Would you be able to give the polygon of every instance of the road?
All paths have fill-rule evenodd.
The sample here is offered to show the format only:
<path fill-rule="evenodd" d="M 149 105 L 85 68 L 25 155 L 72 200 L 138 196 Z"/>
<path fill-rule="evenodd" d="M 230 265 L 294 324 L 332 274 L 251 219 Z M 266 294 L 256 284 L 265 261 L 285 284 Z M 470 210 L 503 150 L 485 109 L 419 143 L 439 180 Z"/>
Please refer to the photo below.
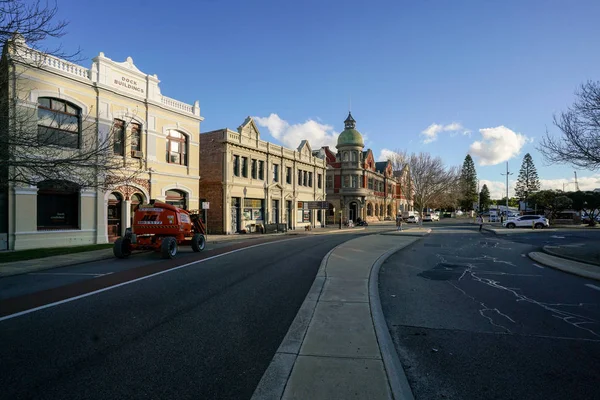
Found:
<path fill-rule="evenodd" d="M 539 249 L 545 241 L 562 240 L 550 236 L 566 237 L 563 233 L 553 232 L 502 236 L 487 232 L 481 233 L 472 225 L 449 222 L 429 224 L 433 231 L 429 236 L 389 258 L 380 271 L 380 292 L 384 314 L 411 387 L 417 399 L 581 399 L 600 398 L 597 388 L 600 357 L 600 283 L 538 265 L 526 257 L 526 253 Z"/>
<path fill-rule="evenodd" d="M 357 236 L 357 234 L 337 234 L 304 237 L 269 243 L 239 251 L 136 281 L 90 296 L 13 318 L 0 321 L 0 397 L 8 399 L 34 398 L 39 399 L 164 399 L 168 398 L 235 399 L 250 398 L 309 290 L 322 259 L 328 251 L 338 244 Z M 93 279 L 70 285 L 87 284 Z"/>

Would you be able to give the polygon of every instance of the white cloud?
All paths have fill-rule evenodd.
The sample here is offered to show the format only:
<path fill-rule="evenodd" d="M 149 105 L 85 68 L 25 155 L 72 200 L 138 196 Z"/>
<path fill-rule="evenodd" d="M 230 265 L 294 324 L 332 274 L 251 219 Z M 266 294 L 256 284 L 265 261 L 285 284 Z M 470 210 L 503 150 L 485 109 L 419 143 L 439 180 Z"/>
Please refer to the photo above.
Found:
<path fill-rule="evenodd" d="M 446 132 L 446 131 L 451 132 L 455 135 L 457 131 L 464 129 L 461 124 L 456 122 L 451 123 L 446 125 L 444 125 L 433 123 L 420 133 L 424 136 L 423 143 L 426 144 L 430 143 L 436 140 L 439 133 Z"/>
<path fill-rule="evenodd" d="M 267 117 L 253 117 L 254 121 L 261 127 L 266 127 L 271 135 L 282 143 L 286 147 L 296 149 L 302 140 L 307 140 L 313 149 L 317 149 L 323 146 L 335 147 L 338 134 L 331 125 L 323 124 L 311 119 L 301 124 L 291 124 L 280 118 L 276 113 L 272 113 Z"/>
<path fill-rule="evenodd" d="M 377 161 L 387 161 L 389 157 L 392 157 L 397 153 L 392 150 L 386 149 L 385 148 L 380 151 L 380 155 L 377 157 Z"/>
<path fill-rule="evenodd" d="M 513 157 L 519 154 L 523 146 L 527 143 L 532 141 L 527 136 L 517 133 L 504 126 L 500 126 L 493 128 L 486 128 L 478 130 L 482 136 L 482 140 L 473 142 L 469 149 L 471 154 L 479 159 L 479 165 L 483 166 L 488 165 L 495 165 L 508 160 Z"/>
<path fill-rule="evenodd" d="M 540 179 L 541 189 L 544 190 L 554 189 L 559 190 L 563 190 L 563 183 L 564 185 L 564 190 L 567 192 L 576 190 L 576 186 L 574 182 L 574 178 L 565 179 L 564 177 L 560 179 Z M 591 176 L 585 177 L 578 177 L 577 181 L 580 190 L 585 191 L 591 191 L 597 188 L 600 188 L 600 174 L 596 174 Z"/>
<path fill-rule="evenodd" d="M 506 181 L 493 181 L 481 179 L 479 182 L 480 188 L 479 186 L 480 191 L 485 183 L 490 191 L 490 199 L 503 199 L 506 195 Z M 514 189 L 516 182 L 515 180 L 509 180 L 509 197 L 514 197 Z"/>

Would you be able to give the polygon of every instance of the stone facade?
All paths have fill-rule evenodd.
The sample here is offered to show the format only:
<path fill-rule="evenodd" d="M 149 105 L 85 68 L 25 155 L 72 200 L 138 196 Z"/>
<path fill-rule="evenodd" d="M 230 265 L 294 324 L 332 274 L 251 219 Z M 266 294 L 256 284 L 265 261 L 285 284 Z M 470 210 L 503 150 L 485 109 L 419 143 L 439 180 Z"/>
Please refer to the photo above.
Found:
<path fill-rule="evenodd" d="M 12 113 L 30 113 L 34 118 L 31 129 L 39 139 L 42 129 L 55 135 L 53 146 L 64 146 L 60 134 L 75 140 L 64 151 L 75 151 L 86 146 L 83 135 L 92 135 L 91 139 L 98 142 L 110 137 L 118 130 L 122 138 L 118 143 L 115 135 L 114 153 L 109 156 L 123 161 L 124 173 L 139 172 L 125 183 L 116 184 L 108 190 L 93 188 L 79 188 L 72 183 L 73 196 L 68 195 L 68 205 L 52 194 L 54 182 L 41 181 L 35 186 L 11 184 L 0 193 L 0 233 L 5 240 L 5 248 L 17 250 L 31 248 L 66 246 L 84 244 L 105 243 L 121 235 L 130 224 L 132 212 L 137 205 L 155 199 L 169 202 L 191 209 L 198 209 L 199 153 L 200 111 L 198 102 L 192 105 L 161 95 L 158 76 L 144 74 L 135 65 L 130 57 L 124 62 L 113 61 L 101 53 L 93 59 L 90 69 L 60 59 L 39 53 L 17 38 L 10 46 L 6 46 L 2 61 L 9 66 L 8 85 L 1 90 L 3 98 L 14 98 Z M 70 128 L 64 128 L 46 115 L 72 118 L 73 122 Z M 64 180 L 76 184 L 78 174 L 90 172 L 81 169 Z M 15 127 L 7 125 L 7 132 L 16 132 Z M 66 111 L 54 111 L 62 106 Z"/>
<path fill-rule="evenodd" d="M 285 225 L 289 229 L 296 229 L 308 226 L 319 226 L 325 224 L 325 209 L 313 209 L 315 204 L 310 202 L 325 201 L 325 161 L 313 156 L 311 147 L 307 141 L 303 141 L 296 151 L 261 140 L 259 131 L 252 118 L 248 117 L 235 131 L 226 128 L 200 134 L 200 157 L 201 161 L 200 198 L 210 204 L 205 216 L 209 233 L 231 234 L 243 231 L 250 233 L 259 231 L 267 224 L 277 223 Z"/>

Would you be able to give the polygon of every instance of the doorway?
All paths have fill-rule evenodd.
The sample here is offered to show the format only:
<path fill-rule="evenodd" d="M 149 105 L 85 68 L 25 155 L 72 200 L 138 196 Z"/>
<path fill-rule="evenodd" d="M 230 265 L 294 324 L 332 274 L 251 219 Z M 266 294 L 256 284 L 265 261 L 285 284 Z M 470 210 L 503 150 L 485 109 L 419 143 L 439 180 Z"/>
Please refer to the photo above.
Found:
<path fill-rule="evenodd" d="M 288 229 L 292 230 L 292 201 L 288 200 L 287 202 L 286 200 L 286 215 L 287 219 Z"/>
<path fill-rule="evenodd" d="M 121 234 L 120 227 L 121 229 L 122 202 L 123 198 L 121 194 L 116 192 L 114 192 L 109 195 L 107 211 L 107 226 L 108 242 L 114 242 Z"/>
<path fill-rule="evenodd" d="M 230 225 L 231 233 L 235 233 L 239 232 L 240 228 L 240 198 L 232 198 L 231 205 L 232 203 L 230 212 L 231 216 L 231 223 Z"/>
<path fill-rule="evenodd" d="M 358 215 L 358 206 L 356 202 L 351 202 L 349 205 L 349 215 L 348 219 L 354 221 L 352 222 L 356 222 L 356 219 Z"/>

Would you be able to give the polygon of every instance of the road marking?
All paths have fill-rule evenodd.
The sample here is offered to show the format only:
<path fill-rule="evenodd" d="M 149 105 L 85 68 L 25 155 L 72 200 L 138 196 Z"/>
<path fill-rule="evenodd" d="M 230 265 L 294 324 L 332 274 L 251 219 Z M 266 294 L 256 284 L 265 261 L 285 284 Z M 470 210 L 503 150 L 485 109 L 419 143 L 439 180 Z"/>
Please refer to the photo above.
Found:
<path fill-rule="evenodd" d="M 521 254 L 521 257 L 526 257 L 526 254 Z"/>
<path fill-rule="evenodd" d="M 535 263 L 533 265 L 538 268 L 543 269 L 544 269 L 544 267 L 539 265 Z"/>
<path fill-rule="evenodd" d="M 585 286 L 586 286 L 593 289 L 600 291 L 600 287 L 592 284 L 585 284 Z"/>
<path fill-rule="evenodd" d="M 96 276 L 94 277 L 107 275 L 108 274 L 98 273 L 78 273 L 74 272 L 72 273 L 28 273 L 28 275 L 54 275 L 67 276 L 71 275 L 80 276 Z"/>
<path fill-rule="evenodd" d="M 226 253 L 220 254 L 203 259 L 192 262 L 166 270 L 125 282 L 73 297 L 59 301 L 47 304 L 27 310 L 5 316 L 0 318 L 0 322 L 48 308 L 77 300 L 130 284 L 163 274 L 214 259 L 249 249 L 271 244 L 276 243 L 281 243 L 286 241 L 302 239 L 311 236 L 306 236 L 302 237 L 264 243 L 230 251 Z"/>

